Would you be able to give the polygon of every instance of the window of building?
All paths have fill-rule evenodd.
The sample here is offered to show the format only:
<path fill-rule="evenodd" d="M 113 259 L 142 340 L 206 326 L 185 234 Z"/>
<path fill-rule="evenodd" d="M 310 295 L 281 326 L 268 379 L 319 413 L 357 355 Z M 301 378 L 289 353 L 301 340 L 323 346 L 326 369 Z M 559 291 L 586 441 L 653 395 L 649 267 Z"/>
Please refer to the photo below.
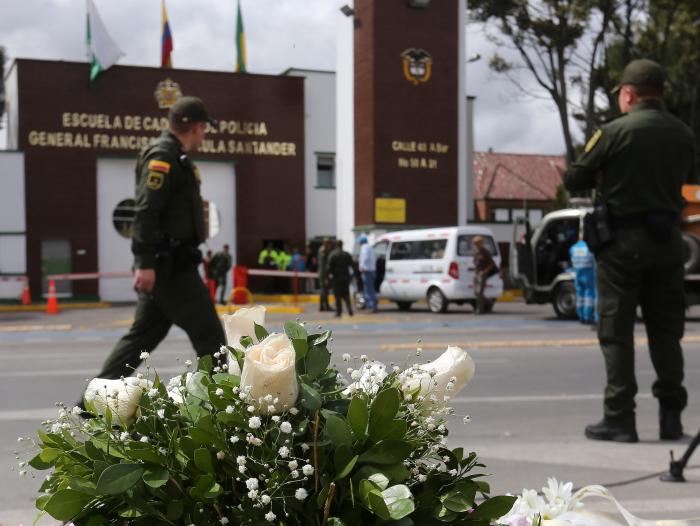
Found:
<path fill-rule="evenodd" d="M 335 188 L 335 155 L 331 153 L 316 153 L 317 161 L 317 181 L 316 188 Z"/>
<path fill-rule="evenodd" d="M 506 208 L 498 208 L 494 210 L 494 220 L 497 222 L 509 222 L 510 220 L 510 210 Z"/>

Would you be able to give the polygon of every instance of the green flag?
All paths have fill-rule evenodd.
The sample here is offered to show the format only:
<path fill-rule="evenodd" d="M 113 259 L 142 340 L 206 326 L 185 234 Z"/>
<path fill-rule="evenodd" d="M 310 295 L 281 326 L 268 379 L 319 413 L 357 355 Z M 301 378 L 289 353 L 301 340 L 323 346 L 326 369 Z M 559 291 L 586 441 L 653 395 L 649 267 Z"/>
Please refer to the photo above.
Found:
<path fill-rule="evenodd" d="M 101 20 L 94 4 L 93 0 L 87 0 L 87 16 L 86 41 L 90 63 L 90 82 L 93 82 L 100 73 L 115 64 L 118 60 L 124 54 L 112 39 Z"/>
<path fill-rule="evenodd" d="M 241 11 L 240 0 L 239 0 L 237 13 L 236 34 L 237 55 L 236 72 L 246 72 L 247 68 L 245 37 L 243 22 Z"/>

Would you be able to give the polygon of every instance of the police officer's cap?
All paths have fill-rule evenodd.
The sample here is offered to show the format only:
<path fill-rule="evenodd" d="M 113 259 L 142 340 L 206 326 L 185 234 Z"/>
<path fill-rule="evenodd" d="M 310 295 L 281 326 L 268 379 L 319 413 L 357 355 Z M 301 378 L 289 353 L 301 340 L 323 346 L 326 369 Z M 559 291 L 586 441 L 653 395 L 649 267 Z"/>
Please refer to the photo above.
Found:
<path fill-rule="evenodd" d="M 204 104 L 200 98 L 192 96 L 182 96 L 169 108 L 169 117 L 170 121 L 175 123 L 184 124 L 199 122 L 208 122 L 213 126 L 217 126 L 217 121 L 210 117 Z"/>
<path fill-rule="evenodd" d="M 623 85 L 646 86 L 651 86 L 663 88 L 666 77 L 664 70 L 657 62 L 647 59 L 638 59 L 632 61 L 625 67 L 621 76 L 619 84 L 613 89 L 613 93 L 618 92 Z"/>

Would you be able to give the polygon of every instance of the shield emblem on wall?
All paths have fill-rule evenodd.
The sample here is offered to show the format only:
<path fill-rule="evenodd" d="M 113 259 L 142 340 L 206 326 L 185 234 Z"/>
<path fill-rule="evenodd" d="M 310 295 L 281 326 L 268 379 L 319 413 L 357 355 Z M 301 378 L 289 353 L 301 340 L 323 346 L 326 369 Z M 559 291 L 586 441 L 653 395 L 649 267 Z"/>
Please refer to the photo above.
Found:
<path fill-rule="evenodd" d="M 409 48 L 401 53 L 403 68 L 403 72 L 406 79 L 414 85 L 427 82 L 430 78 L 432 70 L 432 64 L 433 60 L 431 55 L 426 50 L 422 49 Z"/>

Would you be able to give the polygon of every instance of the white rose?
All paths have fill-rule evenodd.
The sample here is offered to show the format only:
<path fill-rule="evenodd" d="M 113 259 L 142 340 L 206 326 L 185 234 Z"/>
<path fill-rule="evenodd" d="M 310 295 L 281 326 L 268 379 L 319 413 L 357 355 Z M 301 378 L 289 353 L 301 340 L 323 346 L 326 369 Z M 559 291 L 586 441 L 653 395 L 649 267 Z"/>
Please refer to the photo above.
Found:
<path fill-rule="evenodd" d="M 289 338 L 284 334 L 272 334 L 259 343 L 247 348 L 240 384 L 242 390 L 248 390 L 251 401 L 256 404 L 261 413 L 268 413 L 269 408 L 267 403 L 260 404 L 258 401 L 269 395 L 279 399 L 275 406 L 275 413 L 281 413 L 287 410 L 295 404 L 299 390 L 295 367 L 296 354 Z"/>
<path fill-rule="evenodd" d="M 123 425 L 129 425 L 136 420 L 139 401 L 144 390 L 150 388 L 151 382 L 133 377 L 123 379 L 113 379 L 94 378 L 88 384 L 84 394 L 84 401 L 87 409 L 98 414 L 104 414 L 105 408 L 109 408 L 113 416 L 113 420 Z"/>
<path fill-rule="evenodd" d="M 255 332 L 255 324 L 263 326 L 265 322 L 266 307 L 262 306 L 253 306 L 255 307 L 242 308 L 229 315 L 223 315 L 224 326 L 228 345 L 243 351 L 244 349 L 240 344 L 240 339 L 245 336 L 250 337 L 254 343 L 258 342 Z M 241 375 L 240 367 L 236 359 L 230 351 L 228 357 L 229 373 L 237 376 Z"/>
<path fill-rule="evenodd" d="M 250 337 L 256 344 L 258 340 L 255 335 L 255 324 L 264 325 L 266 308 L 263 306 L 255 306 L 248 308 L 241 308 L 232 314 L 223 316 L 224 325 L 226 333 L 227 343 L 229 346 L 243 350 L 243 348 L 240 344 L 240 339 L 246 336 Z"/>
<path fill-rule="evenodd" d="M 431 394 L 441 398 L 448 393 L 447 385 L 450 384 L 449 396 L 453 397 L 464 388 L 474 375 L 475 371 L 475 364 L 469 354 L 461 348 L 449 346 L 447 350 L 434 361 L 409 369 L 400 375 L 401 382 L 404 390 L 410 390 L 420 387 L 420 394 L 424 395 Z"/>

